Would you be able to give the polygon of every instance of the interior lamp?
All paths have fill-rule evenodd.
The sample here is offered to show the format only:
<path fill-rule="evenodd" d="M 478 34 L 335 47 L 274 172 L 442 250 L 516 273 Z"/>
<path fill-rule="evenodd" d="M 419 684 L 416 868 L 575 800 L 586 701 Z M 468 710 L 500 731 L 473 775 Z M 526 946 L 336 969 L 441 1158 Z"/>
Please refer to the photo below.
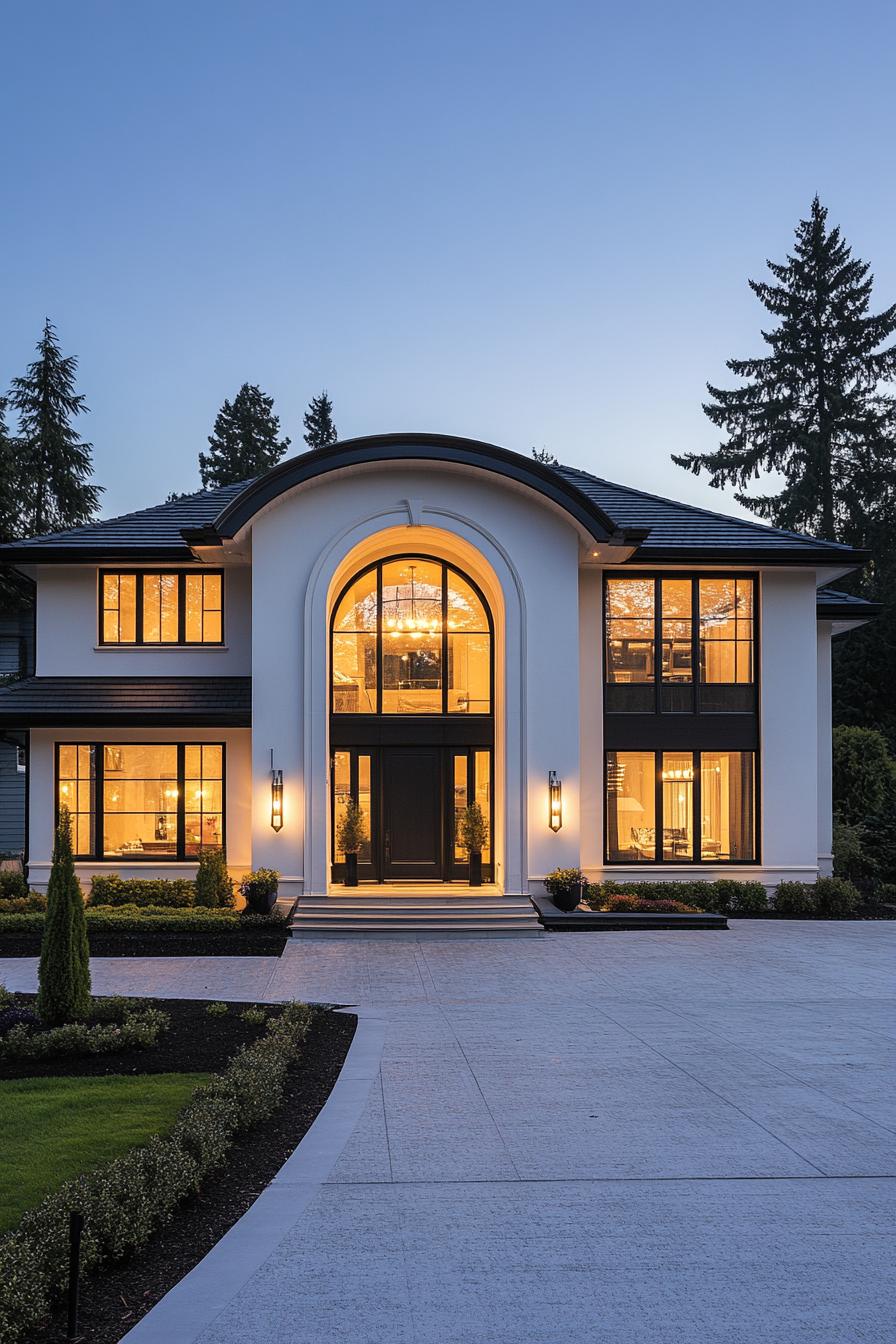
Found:
<path fill-rule="evenodd" d="M 562 785 L 555 770 L 550 770 L 548 783 L 549 789 L 549 827 L 554 832 L 560 831 L 562 824 Z"/>

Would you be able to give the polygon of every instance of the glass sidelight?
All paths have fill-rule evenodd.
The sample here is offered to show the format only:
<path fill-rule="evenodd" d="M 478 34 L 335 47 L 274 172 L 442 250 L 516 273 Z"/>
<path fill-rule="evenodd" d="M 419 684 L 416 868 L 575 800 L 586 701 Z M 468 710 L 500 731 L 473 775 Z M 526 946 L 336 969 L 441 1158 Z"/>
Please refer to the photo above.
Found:
<path fill-rule="evenodd" d="M 372 787 L 372 758 L 370 753 L 351 749 L 334 751 L 331 764 L 332 856 L 334 879 L 338 881 L 342 879 L 345 854 L 337 849 L 336 839 L 339 823 L 344 815 L 349 799 L 353 797 L 357 800 L 366 823 L 364 841 L 358 855 L 359 875 L 368 879 L 374 876 L 373 849 L 374 825 Z"/>
<path fill-rule="evenodd" d="M 451 823 L 452 827 L 451 846 L 451 875 L 455 880 L 465 878 L 468 872 L 468 856 L 458 842 L 458 822 L 465 808 L 474 801 L 479 804 L 488 826 L 488 840 L 482 851 L 483 871 L 488 881 L 493 879 L 492 854 L 493 849 L 492 754 L 490 749 L 451 750 Z"/>

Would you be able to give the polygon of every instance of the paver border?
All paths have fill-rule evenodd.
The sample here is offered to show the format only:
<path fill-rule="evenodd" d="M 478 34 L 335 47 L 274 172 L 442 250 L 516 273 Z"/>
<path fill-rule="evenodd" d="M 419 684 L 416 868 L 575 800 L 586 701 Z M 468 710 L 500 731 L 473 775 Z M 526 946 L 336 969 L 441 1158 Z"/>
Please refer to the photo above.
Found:
<path fill-rule="evenodd" d="M 357 1011 L 358 1025 L 342 1068 L 330 1095 L 312 1125 L 265 1190 L 213 1248 L 121 1339 L 123 1344 L 191 1344 L 209 1327 L 274 1251 L 329 1176 L 364 1111 L 373 1082 L 379 1074 L 385 1038 L 386 1016 L 376 1011 Z"/>

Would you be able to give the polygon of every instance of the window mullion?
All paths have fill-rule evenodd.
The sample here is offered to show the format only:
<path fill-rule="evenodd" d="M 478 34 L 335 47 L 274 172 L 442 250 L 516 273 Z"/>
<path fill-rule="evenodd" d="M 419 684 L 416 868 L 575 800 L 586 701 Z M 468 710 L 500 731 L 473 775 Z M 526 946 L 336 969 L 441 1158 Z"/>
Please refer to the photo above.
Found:
<path fill-rule="evenodd" d="M 182 859 L 186 858 L 185 830 L 185 744 L 181 741 L 177 746 L 177 858 Z M 200 849 L 202 834 L 202 818 L 200 818 Z M 200 776 L 203 768 L 200 754 Z M 200 789 L 203 782 L 200 777 Z"/>
<path fill-rule="evenodd" d="M 135 642 L 142 645 L 144 641 L 143 631 L 144 627 L 143 598 L 144 594 L 143 571 L 138 571 L 134 573 L 135 583 Z M 120 580 L 119 582 L 119 611 L 120 609 Z M 119 616 L 119 630 L 120 628 L 120 614 Z"/>
<path fill-rule="evenodd" d="M 186 573 L 182 570 L 177 576 L 177 583 L 176 587 L 178 606 L 177 636 L 178 644 L 185 644 L 185 621 Z"/>
<path fill-rule="evenodd" d="M 104 810 L 104 743 L 94 743 L 94 787 L 95 791 L 94 802 L 94 857 L 100 859 L 104 858 L 104 835 L 105 831 Z"/>
<path fill-rule="evenodd" d="M 693 817 L 692 822 L 693 846 L 693 861 L 698 863 L 702 862 L 702 751 L 693 751 L 692 756 L 693 779 L 692 798 Z"/>
<path fill-rule="evenodd" d="M 378 562 L 376 568 L 377 606 L 376 631 L 376 648 L 375 653 L 377 684 L 377 715 L 382 716 L 383 692 L 383 645 L 382 624 L 383 620 L 382 577 L 382 562 Z"/>
<path fill-rule="evenodd" d="M 654 625 L 654 665 L 653 669 L 655 700 L 655 713 L 660 715 L 662 707 L 662 615 L 661 605 L 662 593 L 662 584 L 655 576 L 652 581 L 653 585 Z"/>
<path fill-rule="evenodd" d="M 448 568 L 444 562 L 441 567 L 442 592 L 441 597 L 441 695 L 442 713 L 447 715 L 448 709 L 448 639 L 447 616 L 448 605 L 447 600 Z"/>
<path fill-rule="evenodd" d="M 664 821 L 663 814 L 662 751 L 656 751 L 654 755 L 655 765 L 655 862 L 662 862 L 663 856 L 662 846 Z"/>

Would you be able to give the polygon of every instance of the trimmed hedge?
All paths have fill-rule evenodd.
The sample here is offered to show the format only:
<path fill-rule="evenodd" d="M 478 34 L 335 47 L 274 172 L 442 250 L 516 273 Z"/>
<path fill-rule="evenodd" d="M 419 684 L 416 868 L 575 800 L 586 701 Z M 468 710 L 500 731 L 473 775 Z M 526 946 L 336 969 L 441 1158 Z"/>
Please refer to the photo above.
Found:
<path fill-rule="evenodd" d="M 26 879 L 21 871 L 9 870 L 0 870 L 0 901 L 11 899 L 23 899 L 28 897 L 28 888 Z"/>
<path fill-rule="evenodd" d="M 641 913 L 699 913 L 696 907 L 686 904 L 679 900 L 665 899 L 642 899 L 632 895 L 611 895 L 606 900 L 603 908 L 612 913 L 632 912 Z"/>
<path fill-rule="evenodd" d="M 311 1010 L 306 1004 L 292 1003 L 268 1023 L 266 1034 L 257 1042 L 237 1052 L 225 1071 L 197 1089 L 167 1136 L 154 1138 L 101 1168 L 68 1182 L 26 1213 L 17 1228 L 0 1240 L 0 1338 L 7 1344 L 19 1344 L 46 1317 L 65 1292 L 68 1269 L 68 1221 L 70 1210 L 83 1211 L 82 1270 L 89 1272 L 139 1251 L 170 1218 L 184 1198 L 198 1191 L 204 1178 L 224 1163 L 235 1136 L 265 1120 L 281 1102 L 287 1072 L 311 1025 Z"/>
<path fill-rule="evenodd" d="M 776 889 L 774 900 L 774 910 L 781 915 L 797 918 L 811 918 L 817 914 L 817 909 L 814 890 L 811 885 L 798 881 L 786 881 L 780 883 Z"/>
<path fill-rule="evenodd" d="M 34 1033 L 27 1025 L 13 1025 L 0 1042 L 0 1061 L 40 1059 L 49 1059 L 72 1055 L 92 1055 L 113 1053 L 132 1048 L 149 1048 L 156 1044 L 159 1036 L 170 1024 L 170 1017 L 159 1009 L 149 1008 L 125 1014 L 120 1023 L 113 1022 L 90 1025 L 84 1022 L 70 1023 L 42 1032 Z"/>
<path fill-rule="evenodd" d="M 836 877 L 819 878 L 815 885 L 814 895 L 819 918 L 848 918 L 853 914 L 861 901 L 861 895 L 852 882 Z"/>
<path fill-rule="evenodd" d="M 657 909 L 656 901 L 670 902 L 674 905 L 685 905 L 693 910 L 723 914 L 742 915 L 760 914 L 766 911 L 768 906 L 765 888 L 761 882 L 722 879 L 715 881 L 700 880 L 625 882 L 610 880 L 588 886 L 587 902 L 594 910 L 620 908 L 608 904 L 614 897 L 627 897 L 646 904 L 647 909 Z"/>
<path fill-rule="evenodd" d="M 116 874 L 97 874 L 92 877 L 87 906 L 122 906 L 127 905 L 141 907 L 193 907 L 196 898 L 195 883 L 188 879 L 139 878 L 124 879 Z"/>

